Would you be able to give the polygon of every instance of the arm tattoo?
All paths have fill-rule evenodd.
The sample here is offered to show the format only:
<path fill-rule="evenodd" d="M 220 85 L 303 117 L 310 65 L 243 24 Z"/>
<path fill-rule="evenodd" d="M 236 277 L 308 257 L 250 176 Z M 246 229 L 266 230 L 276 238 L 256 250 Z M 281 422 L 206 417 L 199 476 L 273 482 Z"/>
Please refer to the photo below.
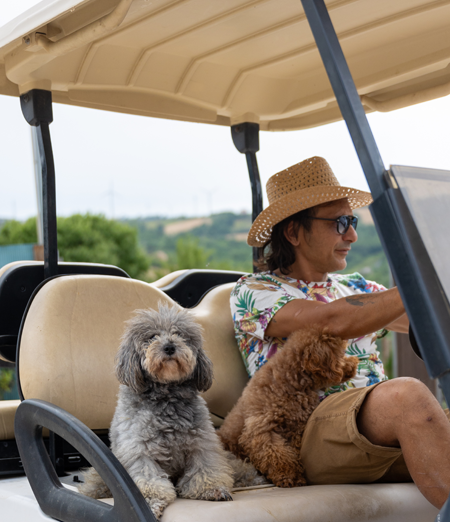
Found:
<path fill-rule="evenodd" d="M 369 304 L 374 304 L 374 302 L 369 295 L 357 295 L 353 296 L 345 297 L 346 302 L 351 305 L 360 307 Z"/>

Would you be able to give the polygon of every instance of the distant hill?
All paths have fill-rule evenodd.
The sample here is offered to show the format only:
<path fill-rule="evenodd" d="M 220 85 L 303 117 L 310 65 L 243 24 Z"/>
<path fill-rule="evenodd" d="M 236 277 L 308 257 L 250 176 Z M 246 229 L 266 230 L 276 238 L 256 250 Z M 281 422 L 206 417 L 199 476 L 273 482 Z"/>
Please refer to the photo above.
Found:
<path fill-rule="evenodd" d="M 127 223 L 137 228 L 140 243 L 152 258 L 152 266 L 161 276 L 161 270 L 168 271 L 175 267 L 176 259 L 177 243 L 180 238 L 192 238 L 206 253 L 205 267 L 210 268 L 236 270 L 247 272 L 252 270 L 252 256 L 251 249 L 246 242 L 246 237 L 251 225 L 251 216 L 247 214 L 236 214 L 229 212 L 217 214 L 203 218 L 190 218 L 166 219 L 158 217 L 152 217 L 126 220 Z M 386 286 L 390 285 L 390 273 L 387 261 L 383 251 L 369 212 L 365 209 L 361 209 L 356 212 L 360 218 L 358 229 L 359 240 L 353 245 L 347 259 L 348 263 L 345 273 L 360 272 L 365 278 L 376 281 Z"/>

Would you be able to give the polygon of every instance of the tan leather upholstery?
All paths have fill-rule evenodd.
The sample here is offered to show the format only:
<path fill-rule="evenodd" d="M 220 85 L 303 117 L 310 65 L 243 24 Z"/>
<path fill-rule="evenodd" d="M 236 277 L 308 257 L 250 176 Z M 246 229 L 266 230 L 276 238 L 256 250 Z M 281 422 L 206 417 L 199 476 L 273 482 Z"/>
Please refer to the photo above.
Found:
<path fill-rule="evenodd" d="M 214 365 L 214 384 L 204 395 L 206 401 L 211 412 L 221 417 L 225 417 L 240 396 L 248 378 L 234 335 L 234 330 L 229 301 L 231 291 L 236 283 L 229 283 L 211 290 L 191 312 L 199 324 L 203 326 L 204 332 L 205 348 Z"/>
<path fill-rule="evenodd" d="M 160 522 L 211 522 L 320 522 L 328 521 L 337 522 L 360 522 L 364 521 L 379 522 L 433 522 L 439 512 L 419 492 L 414 484 L 404 484 L 339 485 L 311 486 L 300 488 L 249 488 L 232 493 L 233 502 L 209 502 L 177 498 L 164 512 Z M 113 505 L 113 499 L 104 499 L 106 503 Z"/>
<path fill-rule="evenodd" d="M 5 440 L 14 439 L 14 419 L 17 408 L 20 404 L 20 400 L 2 400 L 0 403 L 0 440 Z"/>
<path fill-rule="evenodd" d="M 25 398 L 37 398 L 49 401 L 70 412 L 92 429 L 101 429 L 109 426 L 115 408 L 118 385 L 114 373 L 114 359 L 124 327 L 124 322 L 130 318 L 134 310 L 140 308 L 157 307 L 159 301 L 165 302 L 169 300 L 162 292 L 143 282 L 116 277 L 83 275 L 57 278 L 47 283 L 35 297 L 26 318 L 20 345 L 19 367 L 22 390 Z"/>
<path fill-rule="evenodd" d="M 132 316 L 134 310 L 141 308 L 157 308 L 159 302 L 172 302 L 170 298 L 154 286 L 135 280 L 106 276 L 77 275 L 57 278 L 47 283 L 34 298 L 25 320 L 20 347 L 19 367 L 22 390 L 25 398 L 39 398 L 53 403 L 70 412 L 92 429 L 108 428 L 115 408 L 118 385 L 114 373 L 114 360 L 124 328 L 124 322 Z M 246 374 L 233 334 L 233 326 L 228 302 L 233 283 L 214 289 L 191 313 L 204 328 L 205 348 L 214 363 L 215 380 L 212 388 L 204 395 L 212 412 L 221 417 L 225 416 L 239 396 L 247 380 Z"/>

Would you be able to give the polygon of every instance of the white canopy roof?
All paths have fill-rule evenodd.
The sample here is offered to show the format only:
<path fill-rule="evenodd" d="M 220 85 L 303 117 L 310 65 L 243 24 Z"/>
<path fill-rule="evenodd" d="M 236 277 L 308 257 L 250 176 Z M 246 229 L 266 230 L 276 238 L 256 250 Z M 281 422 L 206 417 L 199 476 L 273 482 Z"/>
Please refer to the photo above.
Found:
<path fill-rule="evenodd" d="M 18 95 L 33 88 L 51 89 L 56 102 L 149 116 L 226 125 L 247 121 L 259 122 L 262 130 L 286 130 L 311 127 L 338 120 L 341 116 L 306 18 L 299 0 L 45 0 L 0 29 L 0 94 Z M 450 0 L 328 0 L 327 6 L 366 110 L 391 110 L 450 93 Z"/>

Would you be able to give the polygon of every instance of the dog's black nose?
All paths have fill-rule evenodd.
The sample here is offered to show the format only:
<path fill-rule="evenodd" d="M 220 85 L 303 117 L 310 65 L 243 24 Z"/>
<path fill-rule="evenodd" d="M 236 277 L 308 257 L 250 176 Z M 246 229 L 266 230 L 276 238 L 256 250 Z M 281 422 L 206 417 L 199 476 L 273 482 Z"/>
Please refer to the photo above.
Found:
<path fill-rule="evenodd" d="M 168 355 L 170 356 L 174 354 L 176 349 L 174 345 L 168 345 L 164 347 L 164 352 Z"/>

